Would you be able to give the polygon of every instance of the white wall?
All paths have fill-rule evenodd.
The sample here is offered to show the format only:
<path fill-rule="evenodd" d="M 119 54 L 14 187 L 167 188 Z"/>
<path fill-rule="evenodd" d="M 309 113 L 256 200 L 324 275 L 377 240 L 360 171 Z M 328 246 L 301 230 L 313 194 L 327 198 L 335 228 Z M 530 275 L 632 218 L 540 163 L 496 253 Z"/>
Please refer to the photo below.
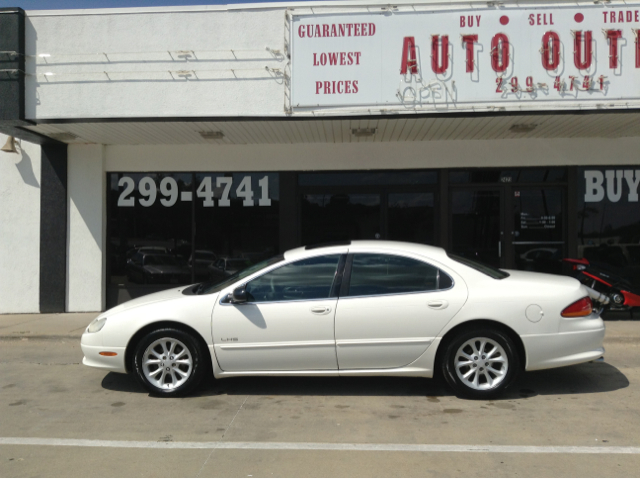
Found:
<path fill-rule="evenodd" d="M 67 291 L 66 312 L 100 311 L 104 309 L 105 301 L 105 235 L 106 213 L 105 191 L 106 178 L 103 167 L 103 145 L 75 145 L 68 148 L 68 212 Z"/>
<path fill-rule="evenodd" d="M 64 11 L 27 14 L 26 45 L 27 59 L 27 72 L 33 74 L 26 78 L 26 116 L 30 119 L 73 118 L 237 116 L 284 115 L 284 89 L 283 78 L 267 71 L 266 66 L 284 71 L 285 56 L 271 54 L 266 48 L 283 51 L 285 31 L 284 8 L 240 11 L 192 11 L 156 13 L 135 13 L 135 8 L 124 14 L 70 14 Z M 196 70 L 189 78 L 173 73 L 181 70 Z M 191 50 L 189 61 L 175 51 Z"/>
<path fill-rule="evenodd" d="M 106 171 L 263 171 L 379 169 L 436 168 L 560 165 L 638 164 L 638 153 L 640 149 L 640 138 L 604 139 L 550 139 L 406 142 L 331 144 L 255 145 L 200 145 L 106 146 Z"/>
<path fill-rule="evenodd" d="M 0 152 L 0 314 L 13 313 L 30 313 L 39 312 L 40 244 L 40 184 L 41 172 L 40 147 L 23 141 L 18 148 L 18 154 Z M 0 148 L 7 140 L 7 136 L 0 134 Z"/>

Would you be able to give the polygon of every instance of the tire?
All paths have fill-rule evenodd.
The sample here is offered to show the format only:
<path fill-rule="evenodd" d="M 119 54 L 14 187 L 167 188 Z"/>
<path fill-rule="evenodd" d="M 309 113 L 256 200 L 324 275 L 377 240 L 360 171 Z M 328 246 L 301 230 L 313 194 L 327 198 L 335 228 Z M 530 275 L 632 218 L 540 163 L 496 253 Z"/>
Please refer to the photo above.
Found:
<path fill-rule="evenodd" d="M 446 345 L 442 362 L 442 373 L 446 381 L 458 395 L 473 399 L 489 399 L 499 395 L 510 386 L 520 373 L 520 358 L 514 343 L 506 334 L 499 330 L 486 328 L 463 330 Z M 498 357 L 503 360 L 497 362 Z"/>
<path fill-rule="evenodd" d="M 176 328 L 163 328 L 151 332 L 142 338 L 136 346 L 133 369 L 138 380 L 146 390 L 153 394 L 164 397 L 178 397 L 187 395 L 199 386 L 207 369 L 207 355 L 200 341 L 190 334 Z"/>

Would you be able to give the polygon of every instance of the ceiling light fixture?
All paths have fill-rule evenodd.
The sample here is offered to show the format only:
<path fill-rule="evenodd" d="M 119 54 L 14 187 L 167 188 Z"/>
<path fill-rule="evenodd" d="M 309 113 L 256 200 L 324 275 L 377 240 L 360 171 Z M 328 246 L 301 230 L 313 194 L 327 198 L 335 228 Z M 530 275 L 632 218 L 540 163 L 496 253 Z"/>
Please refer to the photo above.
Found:
<path fill-rule="evenodd" d="M 375 135 L 377 131 L 377 128 L 364 128 L 362 129 L 352 129 L 351 131 L 353 136 L 358 137 L 370 137 Z"/>
<path fill-rule="evenodd" d="M 527 133 L 532 131 L 539 125 L 535 124 L 515 124 L 510 127 L 509 131 L 512 133 Z"/>
<path fill-rule="evenodd" d="M 9 136 L 5 144 L 0 150 L 4 152 L 11 153 L 18 153 L 16 146 L 15 138 L 13 136 Z"/>
<path fill-rule="evenodd" d="M 224 136 L 223 132 L 219 131 L 201 131 L 199 133 L 203 139 L 210 140 L 220 140 L 224 138 Z"/>

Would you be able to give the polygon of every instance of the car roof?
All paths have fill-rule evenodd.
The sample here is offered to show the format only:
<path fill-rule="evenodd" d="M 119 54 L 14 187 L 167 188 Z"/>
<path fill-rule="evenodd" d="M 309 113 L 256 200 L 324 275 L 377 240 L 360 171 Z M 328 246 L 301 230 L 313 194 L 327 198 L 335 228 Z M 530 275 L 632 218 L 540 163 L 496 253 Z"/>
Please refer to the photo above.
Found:
<path fill-rule="evenodd" d="M 354 240 L 354 241 L 331 245 L 329 244 L 325 246 L 319 245 L 308 249 L 305 246 L 285 251 L 284 256 L 287 261 L 296 259 L 323 254 L 332 254 L 366 252 L 386 252 L 398 254 L 406 253 L 429 257 L 435 259 L 447 260 L 447 253 L 443 248 L 427 245 L 415 243 L 395 241 L 377 240 Z"/>

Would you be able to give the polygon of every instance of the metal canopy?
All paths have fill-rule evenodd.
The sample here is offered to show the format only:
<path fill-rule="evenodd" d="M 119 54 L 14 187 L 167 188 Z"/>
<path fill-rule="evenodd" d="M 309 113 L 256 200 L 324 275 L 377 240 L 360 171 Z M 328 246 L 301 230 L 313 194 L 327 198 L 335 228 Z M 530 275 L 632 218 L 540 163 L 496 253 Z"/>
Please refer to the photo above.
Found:
<path fill-rule="evenodd" d="M 203 144 L 270 144 L 435 141 L 519 139 L 526 138 L 616 138 L 640 136 L 640 111 L 616 113 L 553 114 L 445 117 L 386 117 L 293 120 L 289 119 L 283 120 L 273 119 L 205 121 L 163 121 L 159 119 L 126 121 L 106 121 L 50 122 L 26 127 L 30 130 L 69 144 L 93 143 L 111 145 Z"/>

